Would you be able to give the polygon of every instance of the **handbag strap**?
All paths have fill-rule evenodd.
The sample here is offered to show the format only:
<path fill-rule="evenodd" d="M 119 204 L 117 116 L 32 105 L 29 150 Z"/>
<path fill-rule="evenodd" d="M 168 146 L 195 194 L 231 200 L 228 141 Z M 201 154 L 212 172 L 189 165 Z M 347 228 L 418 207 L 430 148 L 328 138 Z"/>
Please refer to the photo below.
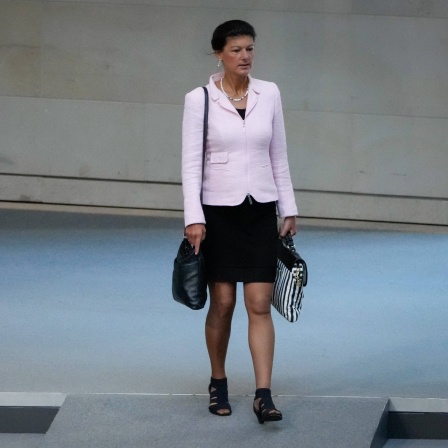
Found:
<path fill-rule="evenodd" d="M 202 204 L 202 185 L 204 177 L 205 162 L 206 148 L 207 137 L 208 127 L 208 119 L 209 101 L 209 97 L 207 88 L 205 86 L 201 87 L 203 88 L 205 96 L 204 112 L 203 127 L 203 142 L 202 165 L 202 176 L 201 189 L 200 198 Z"/>

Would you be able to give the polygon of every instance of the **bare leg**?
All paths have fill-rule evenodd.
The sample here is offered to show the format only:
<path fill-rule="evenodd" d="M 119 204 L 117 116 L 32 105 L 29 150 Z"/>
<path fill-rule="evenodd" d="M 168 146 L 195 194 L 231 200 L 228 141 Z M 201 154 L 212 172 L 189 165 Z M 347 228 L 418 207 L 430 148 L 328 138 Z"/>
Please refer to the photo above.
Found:
<path fill-rule="evenodd" d="M 275 336 L 271 313 L 271 299 L 273 287 L 273 283 L 248 283 L 244 285 L 244 295 L 246 308 L 249 320 L 249 343 L 254 367 L 257 393 L 262 395 L 267 393 L 267 397 L 263 401 L 266 410 L 264 412 L 262 406 L 263 417 L 257 415 L 260 423 L 264 420 L 281 420 L 281 413 L 275 407 L 270 398 L 271 392 L 270 393 L 274 352 Z M 254 408 L 258 413 L 260 408 L 261 396 L 257 395 L 254 401 Z"/>
<path fill-rule="evenodd" d="M 244 285 L 244 295 L 246 308 L 249 320 L 249 345 L 251 352 L 254 367 L 256 384 L 256 388 L 270 388 L 274 353 L 275 336 L 271 313 L 271 300 L 273 285 L 272 283 L 248 283 Z"/>
<path fill-rule="evenodd" d="M 210 298 L 210 305 L 206 320 L 205 335 L 206 333 L 206 342 L 211 364 L 211 376 L 218 379 L 226 377 L 225 368 L 225 363 L 227 351 L 231 330 L 231 322 L 236 301 L 236 285 L 232 283 L 218 282 L 214 282 L 209 284 Z"/>
<path fill-rule="evenodd" d="M 220 415 L 227 415 L 231 413 L 229 408 L 216 409 L 219 399 L 217 398 L 216 389 L 213 385 L 218 380 L 226 379 L 225 364 L 227 351 L 231 330 L 231 322 L 236 301 L 236 284 L 221 282 L 214 282 L 209 284 L 210 298 L 210 305 L 206 320 L 205 335 L 206 333 L 206 342 L 211 365 L 212 384 L 210 386 L 210 408 L 212 413 L 217 413 Z M 225 388 L 228 388 L 226 383 Z"/>

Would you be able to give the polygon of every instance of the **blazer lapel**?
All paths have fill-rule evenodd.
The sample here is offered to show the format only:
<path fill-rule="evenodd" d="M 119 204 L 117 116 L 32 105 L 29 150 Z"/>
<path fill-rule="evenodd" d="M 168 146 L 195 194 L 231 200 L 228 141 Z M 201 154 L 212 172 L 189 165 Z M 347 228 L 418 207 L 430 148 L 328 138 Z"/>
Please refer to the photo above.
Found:
<path fill-rule="evenodd" d="M 257 84 L 256 86 L 256 81 L 254 80 L 250 77 L 250 81 L 249 90 L 248 100 L 246 110 L 246 117 L 248 116 L 251 111 L 255 106 L 257 104 L 259 91 Z"/>
<path fill-rule="evenodd" d="M 225 96 L 221 93 L 220 93 L 218 98 L 217 101 L 219 105 L 225 109 L 237 114 L 238 114 L 235 109 L 235 108 Z"/>

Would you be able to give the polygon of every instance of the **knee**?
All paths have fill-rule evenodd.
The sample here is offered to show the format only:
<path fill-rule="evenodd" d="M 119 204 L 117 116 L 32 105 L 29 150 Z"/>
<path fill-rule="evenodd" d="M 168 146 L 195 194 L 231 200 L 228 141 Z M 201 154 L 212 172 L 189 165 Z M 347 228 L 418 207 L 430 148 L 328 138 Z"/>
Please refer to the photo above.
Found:
<path fill-rule="evenodd" d="M 246 306 L 249 316 L 258 317 L 270 317 L 271 309 L 271 302 L 269 298 L 264 298 L 259 298 L 246 301 Z"/>
<path fill-rule="evenodd" d="M 210 309 L 217 315 L 222 319 L 232 319 L 233 313 L 235 306 L 235 299 L 227 297 L 212 297 L 211 300 L 211 304 Z"/>

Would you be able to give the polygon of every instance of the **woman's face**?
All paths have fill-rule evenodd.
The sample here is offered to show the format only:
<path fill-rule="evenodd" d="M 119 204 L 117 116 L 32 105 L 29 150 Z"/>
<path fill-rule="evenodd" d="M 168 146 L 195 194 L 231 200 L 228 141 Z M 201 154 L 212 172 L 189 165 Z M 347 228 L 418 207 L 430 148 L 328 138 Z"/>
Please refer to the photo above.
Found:
<path fill-rule="evenodd" d="M 225 45 L 222 51 L 216 53 L 217 58 L 222 60 L 224 68 L 226 73 L 238 76 L 247 76 L 251 70 L 254 58 L 254 39 L 250 36 L 237 36 L 235 37 L 228 37 Z"/>

